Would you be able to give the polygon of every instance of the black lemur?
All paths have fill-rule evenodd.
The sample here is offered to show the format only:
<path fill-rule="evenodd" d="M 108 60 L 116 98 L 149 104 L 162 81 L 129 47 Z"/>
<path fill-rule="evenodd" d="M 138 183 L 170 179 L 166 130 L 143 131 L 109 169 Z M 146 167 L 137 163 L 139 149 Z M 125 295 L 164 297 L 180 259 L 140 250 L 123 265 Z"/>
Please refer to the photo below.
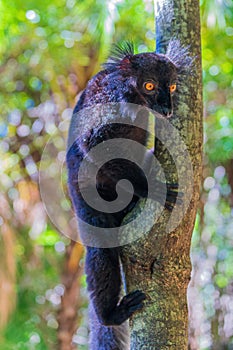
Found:
<path fill-rule="evenodd" d="M 179 88 L 180 77 L 183 73 L 188 62 L 185 52 L 181 47 L 177 49 L 177 41 L 170 43 L 167 55 L 157 54 L 153 52 L 134 54 L 133 45 L 129 43 L 116 47 L 114 53 L 108 62 L 104 65 L 104 69 L 97 74 L 89 81 L 74 110 L 72 119 L 79 118 L 80 111 L 100 104 L 115 103 L 130 103 L 146 107 L 159 113 L 162 118 L 168 118 L 172 115 L 176 92 Z M 104 125 L 97 125 L 89 113 L 82 121 L 82 130 L 70 130 L 73 139 L 67 150 L 68 183 L 70 193 L 77 217 L 93 227 L 105 228 L 120 227 L 123 219 L 137 203 L 139 199 L 147 196 L 148 190 L 145 175 L 136 165 L 120 158 L 107 162 L 101 169 L 95 179 L 98 192 L 103 199 L 110 202 L 116 199 L 116 185 L 119 179 L 128 179 L 134 187 L 134 194 L 128 206 L 116 213 L 102 212 L 86 203 L 81 193 L 78 178 L 80 165 L 91 149 L 102 142 L 112 139 L 120 138 L 133 140 L 145 146 L 147 140 L 147 132 L 142 128 L 118 122 Z M 115 247 L 111 248 L 102 247 L 90 244 L 86 249 L 86 255 L 85 268 L 90 299 L 91 318 L 90 323 L 90 350 L 124 350 L 129 348 L 128 340 L 125 334 L 125 321 L 136 311 L 142 308 L 145 295 L 142 291 L 134 291 L 126 295 L 121 300 L 121 276 L 119 256 L 119 248 Z M 165 208 L 171 210 L 176 201 L 177 191 L 176 185 L 167 184 L 167 190 Z M 90 175 L 86 179 L 82 179 L 82 188 L 88 192 L 94 184 L 90 180 Z M 155 188 L 155 194 L 159 200 L 158 192 Z M 155 187 L 158 182 L 154 177 Z"/>

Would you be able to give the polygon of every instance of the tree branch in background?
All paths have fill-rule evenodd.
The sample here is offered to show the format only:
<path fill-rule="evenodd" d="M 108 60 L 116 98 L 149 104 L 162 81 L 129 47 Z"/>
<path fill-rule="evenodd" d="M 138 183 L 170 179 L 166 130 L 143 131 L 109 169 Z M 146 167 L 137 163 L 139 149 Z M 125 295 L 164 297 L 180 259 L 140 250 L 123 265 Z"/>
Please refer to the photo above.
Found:
<path fill-rule="evenodd" d="M 82 245 L 78 243 L 72 241 L 67 249 L 66 254 L 66 264 L 62 275 L 61 280 L 65 288 L 64 294 L 62 298 L 61 306 L 58 315 L 58 321 L 59 325 L 58 332 L 58 339 L 59 343 L 58 348 L 60 350 L 68 350 L 77 349 L 76 345 L 72 343 L 72 339 L 77 328 L 78 319 L 77 312 L 80 305 L 80 278 L 83 272 L 82 268 L 80 266 L 80 261 L 83 255 L 84 249 Z"/>

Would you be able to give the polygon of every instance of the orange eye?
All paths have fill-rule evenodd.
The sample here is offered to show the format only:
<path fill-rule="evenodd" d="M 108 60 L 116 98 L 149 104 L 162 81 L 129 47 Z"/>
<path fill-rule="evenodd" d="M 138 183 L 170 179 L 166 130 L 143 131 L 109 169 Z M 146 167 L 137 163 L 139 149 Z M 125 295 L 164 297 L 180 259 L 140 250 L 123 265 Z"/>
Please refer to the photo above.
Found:
<path fill-rule="evenodd" d="M 171 84 L 173 85 L 170 85 L 169 89 L 170 87 L 170 93 L 174 93 L 176 90 L 176 84 Z"/>
<path fill-rule="evenodd" d="M 145 86 L 146 90 L 151 91 L 153 90 L 155 86 L 154 85 L 153 83 L 146 83 Z"/>
<path fill-rule="evenodd" d="M 146 91 L 147 92 L 153 92 L 155 90 L 156 86 L 154 82 L 153 81 L 149 81 L 147 82 L 146 82 L 143 84 L 144 88 Z"/>

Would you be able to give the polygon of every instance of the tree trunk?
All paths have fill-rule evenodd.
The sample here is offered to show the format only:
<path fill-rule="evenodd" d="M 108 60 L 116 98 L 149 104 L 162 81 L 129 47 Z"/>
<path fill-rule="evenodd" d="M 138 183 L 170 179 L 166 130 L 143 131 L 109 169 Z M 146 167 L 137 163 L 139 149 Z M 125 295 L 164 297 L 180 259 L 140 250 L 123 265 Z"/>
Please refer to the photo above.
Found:
<path fill-rule="evenodd" d="M 76 345 L 72 343 L 72 339 L 77 328 L 78 323 L 78 319 L 77 310 L 79 306 L 80 301 L 80 297 L 79 293 L 80 289 L 80 278 L 82 274 L 82 269 L 79 264 L 84 252 L 84 248 L 80 243 L 76 243 L 72 240 L 71 243 L 68 247 L 66 253 L 66 263 L 64 271 L 62 275 L 62 282 L 65 287 L 65 291 L 62 299 L 61 306 L 59 310 L 57 319 L 59 324 L 58 333 L 58 350 L 68 350 L 77 349 Z"/>
<path fill-rule="evenodd" d="M 164 54 L 168 41 L 173 37 L 180 40 L 182 44 L 187 46 L 191 56 L 195 57 L 193 70 L 193 74 L 187 77 L 178 103 L 175 108 L 174 115 L 169 122 L 178 130 L 180 138 L 172 136 L 168 155 L 161 139 L 162 134 L 168 141 L 169 135 L 165 135 L 170 129 L 160 131 L 160 141 L 155 143 L 155 155 L 162 166 L 168 182 L 177 181 L 177 172 L 179 176 L 180 191 L 184 192 L 184 201 L 182 205 L 171 213 L 165 210 L 150 231 L 138 241 L 123 247 L 121 257 L 128 291 L 139 289 L 145 292 L 147 297 L 144 309 L 136 314 L 130 321 L 131 337 L 131 350 L 153 349 L 160 350 L 178 350 L 188 349 L 188 322 L 187 289 L 191 274 L 190 251 L 191 238 L 194 225 L 201 181 L 202 145 L 202 81 L 200 43 L 200 31 L 199 0 L 175 0 L 163 2 L 158 7 L 156 23 L 157 31 L 156 40 L 157 51 Z M 181 155 L 179 149 L 180 140 L 183 140 L 187 148 Z M 143 230 L 147 220 L 146 216 L 141 228 L 135 227 L 135 231 Z M 191 170 L 188 164 L 189 156 L 191 161 Z M 176 172 L 174 168 L 174 161 L 176 165 Z"/>

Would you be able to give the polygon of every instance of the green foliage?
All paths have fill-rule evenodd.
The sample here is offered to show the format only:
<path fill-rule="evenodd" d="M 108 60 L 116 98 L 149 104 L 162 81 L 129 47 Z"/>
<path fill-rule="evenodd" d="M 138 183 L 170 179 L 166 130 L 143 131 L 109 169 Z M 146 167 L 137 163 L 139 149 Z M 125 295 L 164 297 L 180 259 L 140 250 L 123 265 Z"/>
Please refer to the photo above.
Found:
<path fill-rule="evenodd" d="M 28 350 L 26 349 L 46 350 L 54 347 L 57 341 L 56 332 L 58 325 L 56 319 L 56 315 L 57 309 L 60 303 L 63 287 L 60 283 L 60 266 L 62 266 L 63 254 L 56 252 L 55 243 L 60 242 L 60 238 L 57 233 L 49 228 L 42 233 L 37 246 L 30 240 L 26 240 L 26 235 L 22 233 L 21 239 L 19 239 L 17 250 L 18 263 L 17 290 L 17 307 L 6 329 L 4 342 L 0 343 L 0 347 L 6 349 L 11 349 Z"/>
<path fill-rule="evenodd" d="M 232 184 L 233 134 L 233 53 L 232 48 L 233 26 L 233 1 L 225 1 L 201 1 L 202 19 L 202 50 L 203 66 L 205 126 L 204 149 L 204 177 L 202 199 L 203 207 L 197 220 L 192 243 L 192 258 L 194 269 L 193 281 L 200 294 L 193 309 L 203 309 L 203 314 L 199 318 L 198 323 L 194 324 L 194 333 L 199 334 L 195 340 L 199 345 L 200 349 L 211 349 L 214 343 L 216 350 L 223 343 L 226 349 L 232 345 L 233 335 L 229 327 L 232 322 L 232 311 L 228 306 L 232 299 L 232 283 L 233 279 L 232 270 L 233 241 L 232 236 L 232 202 L 231 198 L 233 189 Z M 204 331 L 204 324 L 209 324 L 209 329 Z"/>
<path fill-rule="evenodd" d="M 206 152 L 210 160 L 217 163 L 220 159 L 222 163 L 233 158 L 233 96 L 232 92 L 233 86 L 233 51 L 232 47 L 233 29 L 233 5 L 232 1 L 225 1 L 221 2 L 215 1 L 203 1 L 203 66 L 204 70 L 203 74 L 205 90 L 206 123 L 205 125 L 208 130 L 206 144 Z"/>

